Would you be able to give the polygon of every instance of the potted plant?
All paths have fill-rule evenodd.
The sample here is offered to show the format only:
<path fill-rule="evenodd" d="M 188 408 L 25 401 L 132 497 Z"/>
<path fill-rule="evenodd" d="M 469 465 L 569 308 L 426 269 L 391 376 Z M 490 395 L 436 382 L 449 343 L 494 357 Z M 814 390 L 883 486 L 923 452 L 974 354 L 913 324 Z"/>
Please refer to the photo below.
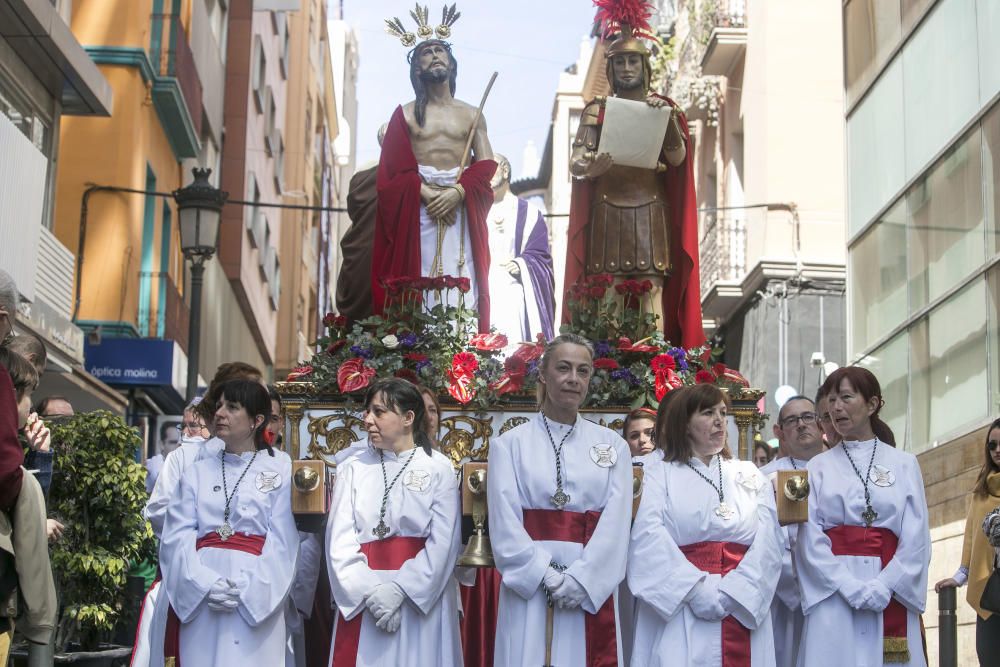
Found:
<path fill-rule="evenodd" d="M 130 647 L 109 646 L 117 628 L 135 619 L 127 610 L 126 575 L 131 565 L 155 554 L 156 548 L 152 530 L 142 513 L 147 497 L 144 484 L 146 470 L 134 460 L 142 441 L 139 433 L 120 417 L 105 410 L 76 415 L 51 427 L 55 453 L 54 480 L 50 490 L 49 509 L 66 527 L 62 537 L 51 548 L 51 560 L 61 605 L 55 640 L 56 662 L 71 662 L 77 665 L 112 665 L 114 659 L 129 656 Z M 119 636 L 133 637 L 133 626 Z M 68 649 L 76 655 L 66 655 Z"/>

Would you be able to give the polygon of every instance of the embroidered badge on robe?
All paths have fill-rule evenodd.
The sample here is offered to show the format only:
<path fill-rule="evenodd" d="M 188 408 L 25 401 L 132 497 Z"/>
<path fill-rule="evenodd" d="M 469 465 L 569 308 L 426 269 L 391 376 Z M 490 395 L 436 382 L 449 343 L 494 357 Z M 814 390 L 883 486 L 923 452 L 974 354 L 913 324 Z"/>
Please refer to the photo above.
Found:
<path fill-rule="evenodd" d="M 873 467 L 869 476 L 871 482 L 880 487 L 891 487 L 895 482 L 895 474 L 890 470 L 884 466 L 876 463 Z"/>
<path fill-rule="evenodd" d="M 758 475 L 750 475 L 740 471 L 737 476 L 737 483 L 745 488 L 755 494 L 759 491 L 760 485 L 760 481 Z"/>
<path fill-rule="evenodd" d="M 590 456 L 593 462 L 600 467 L 609 468 L 616 464 L 618 457 L 617 451 L 612 444 L 599 444 L 591 447 L 590 452 Z"/>
<path fill-rule="evenodd" d="M 430 473 L 424 470 L 417 469 L 406 472 L 403 479 L 403 483 L 406 488 L 412 491 L 420 493 L 427 491 L 430 485 Z"/>
<path fill-rule="evenodd" d="M 278 489 L 281 485 L 281 480 L 280 473 L 267 471 L 263 471 L 258 473 L 255 480 L 257 491 L 264 492 L 269 492 Z"/>

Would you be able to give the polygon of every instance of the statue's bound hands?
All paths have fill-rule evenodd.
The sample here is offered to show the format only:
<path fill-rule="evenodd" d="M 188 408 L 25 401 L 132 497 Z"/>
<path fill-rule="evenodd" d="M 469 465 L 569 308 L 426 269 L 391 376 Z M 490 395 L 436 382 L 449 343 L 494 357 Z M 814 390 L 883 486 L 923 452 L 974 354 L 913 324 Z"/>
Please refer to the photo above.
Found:
<path fill-rule="evenodd" d="M 434 192 L 426 203 L 427 214 L 433 219 L 445 221 L 448 224 L 453 224 L 456 219 L 455 211 L 462 200 L 462 196 L 457 189 L 448 187 Z"/>
<path fill-rule="evenodd" d="M 502 264 L 503 268 L 512 276 L 516 277 L 520 275 L 520 268 L 517 262 L 511 260 Z"/>

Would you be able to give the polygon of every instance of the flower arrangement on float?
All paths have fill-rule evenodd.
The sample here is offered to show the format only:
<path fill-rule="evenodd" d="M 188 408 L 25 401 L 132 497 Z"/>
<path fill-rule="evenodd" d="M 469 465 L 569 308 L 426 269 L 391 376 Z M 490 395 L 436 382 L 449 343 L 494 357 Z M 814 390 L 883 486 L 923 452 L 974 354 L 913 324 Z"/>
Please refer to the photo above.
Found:
<path fill-rule="evenodd" d="M 503 401 L 533 400 L 545 340 L 521 342 L 511 354 L 508 337 L 498 332 L 477 333 L 477 314 L 465 306 L 465 295 L 470 289 L 469 279 L 451 276 L 395 278 L 385 281 L 386 297 L 382 313 L 350 324 L 344 317 L 330 313 L 322 320 L 327 334 L 316 341 L 318 351 L 308 363 L 293 370 L 286 379 L 312 382 L 318 391 L 359 398 L 376 377 L 401 377 L 426 386 L 458 403 L 481 412 Z M 567 305 L 571 319 L 560 331 L 577 333 L 592 341 L 595 349 L 594 372 L 587 405 L 591 407 L 655 407 L 666 392 L 684 385 L 708 382 L 730 387 L 748 386 L 740 373 L 712 361 L 712 349 L 707 346 L 691 349 L 677 348 L 662 338 L 651 302 L 653 287 L 651 281 L 619 280 L 608 274 L 591 275 L 569 289 Z"/>

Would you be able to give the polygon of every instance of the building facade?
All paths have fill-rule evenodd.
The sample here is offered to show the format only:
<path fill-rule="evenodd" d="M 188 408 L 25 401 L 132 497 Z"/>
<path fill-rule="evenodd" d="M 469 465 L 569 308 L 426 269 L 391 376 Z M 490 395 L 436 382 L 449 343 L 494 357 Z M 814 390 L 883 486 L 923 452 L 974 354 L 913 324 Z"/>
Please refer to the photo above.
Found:
<path fill-rule="evenodd" d="M 110 84 L 69 29 L 72 12 L 72 2 L 16 0 L 0 5 L 0 147 L 5 158 L 0 166 L 0 238 L 0 268 L 13 276 L 23 300 L 17 312 L 17 333 L 37 335 L 45 341 L 49 357 L 47 370 L 35 395 L 39 398 L 52 395 L 64 396 L 80 410 L 102 408 L 120 412 L 124 406 L 123 398 L 84 369 L 84 333 L 73 323 L 75 255 L 73 239 L 60 239 L 54 231 L 53 195 L 59 171 L 62 118 L 105 118 L 111 114 L 115 100 Z"/>
<path fill-rule="evenodd" d="M 88 333 L 87 367 L 131 398 L 131 414 L 136 420 L 160 413 L 177 414 L 183 405 L 188 343 L 187 269 L 181 249 L 175 208 L 169 193 L 191 181 L 190 167 L 200 165 L 214 168 L 213 181 L 217 183 L 223 131 L 221 82 L 225 74 L 227 3 L 216 0 L 77 0 L 73 5 L 71 28 L 114 90 L 115 109 L 109 118 L 63 118 L 59 150 L 64 168 L 60 170 L 55 191 L 55 234 L 76 256 L 76 275 L 73 320 Z M 104 363 L 104 359 L 121 359 L 121 365 Z"/>
<path fill-rule="evenodd" d="M 288 99 L 296 101 L 287 105 L 285 124 L 286 138 L 284 173 L 285 202 L 327 208 L 330 170 L 331 141 L 339 132 L 325 3 L 318 0 L 302 0 L 298 11 L 290 14 L 288 21 L 289 40 L 288 55 L 289 64 Z M 309 358 L 322 316 L 330 304 L 320 292 L 322 240 L 329 235 L 328 213 L 320 210 L 282 210 L 281 249 L 281 264 L 286 267 L 280 290 L 275 377 L 282 378 L 302 360 Z"/>
<path fill-rule="evenodd" d="M 985 426 L 1000 414 L 1000 247 L 998 178 L 1000 159 L 1000 5 L 989 0 L 851 0 L 842 6 L 847 138 L 848 345 L 850 361 L 870 368 L 882 382 L 886 403 L 882 413 L 905 448 L 918 455 L 925 479 L 934 548 L 929 582 L 951 576 L 959 565 L 968 495 L 984 459 Z M 959 664 L 975 664 L 974 613 L 964 602 L 964 588 L 959 594 Z M 930 590 L 926 619 L 930 655 L 937 655 L 937 596 Z"/>

